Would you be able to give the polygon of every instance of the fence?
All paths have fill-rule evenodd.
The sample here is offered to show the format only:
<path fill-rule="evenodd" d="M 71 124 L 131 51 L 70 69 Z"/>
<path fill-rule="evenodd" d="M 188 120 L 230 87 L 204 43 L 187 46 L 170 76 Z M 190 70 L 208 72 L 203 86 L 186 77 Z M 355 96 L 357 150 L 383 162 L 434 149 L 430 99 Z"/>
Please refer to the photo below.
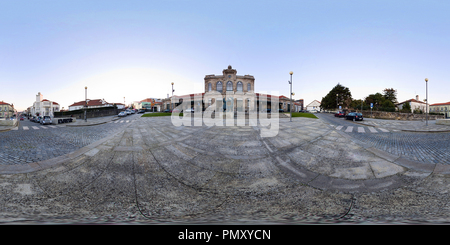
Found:
<path fill-rule="evenodd" d="M 91 108 L 86 110 L 86 117 L 89 118 L 103 117 L 106 116 L 118 115 L 120 111 L 124 111 L 123 110 L 115 108 L 116 107 L 105 107 L 103 108 Z M 61 112 L 54 112 L 55 118 L 61 117 L 65 118 L 70 117 L 74 117 L 80 119 L 84 119 L 84 110 L 80 109 L 82 110 L 67 111 Z"/>

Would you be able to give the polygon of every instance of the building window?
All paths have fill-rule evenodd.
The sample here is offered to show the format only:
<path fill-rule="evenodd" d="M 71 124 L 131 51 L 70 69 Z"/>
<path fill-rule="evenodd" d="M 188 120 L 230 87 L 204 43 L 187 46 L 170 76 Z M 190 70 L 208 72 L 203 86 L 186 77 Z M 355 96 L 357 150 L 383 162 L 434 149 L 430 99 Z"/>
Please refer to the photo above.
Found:
<path fill-rule="evenodd" d="M 249 82 L 247 85 L 247 91 L 251 91 L 251 84 Z"/>
<path fill-rule="evenodd" d="M 232 91 L 233 89 L 233 85 L 231 81 L 229 81 L 228 80 L 227 85 L 226 87 L 227 91 Z"/>
<path fill-rule="evenodd" d="M 212 90 L 212 84 L 210 83 L 208 83 L 208 92 Z"/>
<path fill-rule="evenodd" d="M 222 82 L 220 81 L 218 81 L 216 87 L 216 89 L 217 91 L 222 93 L 223 91 Z"/>
<path fill-rule="evenodd" d="M 237 84 L 237 91 L 241 91 L 242 93 L 243 89 L 243 85 L 241 81 L 240 80 Z"/>

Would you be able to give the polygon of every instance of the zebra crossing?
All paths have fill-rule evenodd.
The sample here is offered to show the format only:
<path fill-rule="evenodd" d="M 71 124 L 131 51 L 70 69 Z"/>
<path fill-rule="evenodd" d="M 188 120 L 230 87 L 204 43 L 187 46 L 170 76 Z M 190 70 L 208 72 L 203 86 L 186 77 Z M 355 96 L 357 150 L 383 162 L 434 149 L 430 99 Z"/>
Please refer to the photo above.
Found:
<path fill-rule="evenodd" d="M 127 123 L 131 121 L 129 120 L 118 120 L 110 122 L 111 123 Z"/>
<path fill-rule="evenodd" d="M 52 128 L 55 128 L 66 127 L 66 125 L 38 125 L 34 126 L 20 126 L 12 128 L 11 130 L 22 130 L 26 131 L 35 130 L 48 130 Z M 133 120 L 117 120 L 113 121 L 108 122 L 110 123 L 128 123 L 132 121 Z"/>
<path fill-rule="evenodd" d="M 378 128 L 367 126 L 344 126 L 340 125 L 338 126 L 331 124 L 329 125 L 339 131 L 342 131 L 346 133 L 386 133 L 390 132 L 389 130 L 382 128 Z M 392 130 L 395 131 L 399 131 L 397 130 Z"/>
<path fill-rule="evenodd" d="M 19 130 L 21 128 L 23 130 L 31 130 L 29 129 L 36 130 L 44 129 L 46 130 L 50 128 L 54 128 L 63 127 L 65 126 L 61 126 L 57 125 L 58 126 L 52 125 L 48 125 L 44 126 L 21 126 L 12 128 L 11 130 Z"/>

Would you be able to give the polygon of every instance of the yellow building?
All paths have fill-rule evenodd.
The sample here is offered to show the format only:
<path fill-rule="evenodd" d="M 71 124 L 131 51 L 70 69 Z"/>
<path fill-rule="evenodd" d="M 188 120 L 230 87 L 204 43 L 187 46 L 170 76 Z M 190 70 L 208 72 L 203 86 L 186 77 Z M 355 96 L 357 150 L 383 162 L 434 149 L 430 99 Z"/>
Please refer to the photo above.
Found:
<path fill-rule="evenodd" d="M 450 116 L 450 102 L 445 102 L 447 103 L 436 103 L 429 106 L 430 110 L 430 113 L 440 113 L 444 114 L 446 118 L 449 118 Z"/>
<path fill-rule="evenodd" d="M 0 118 L 9 118 L 13 116 L 14 114 L 14 106 L 11 104 L 6 103 L 2 101 L 0 103 Z"/>

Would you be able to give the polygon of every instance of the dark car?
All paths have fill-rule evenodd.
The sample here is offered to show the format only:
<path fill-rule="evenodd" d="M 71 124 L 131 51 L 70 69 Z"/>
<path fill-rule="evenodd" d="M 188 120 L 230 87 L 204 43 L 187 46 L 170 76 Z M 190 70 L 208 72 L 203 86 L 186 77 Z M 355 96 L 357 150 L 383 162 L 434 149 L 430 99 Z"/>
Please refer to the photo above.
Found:
<path fill-rule="evenodd" d="M 140 109 L 138 112 L 138 114 L 145 113 L 145 109 Z"/>
<path fill-rule="evenodd" d="M 344 117 L 345 115 L 345 113 L 341 111 L 340 111 L 336 113 L 335 112 L 335 117 Z"/>
<path fill-rule="evenodd" d="M 345 118 L 348 120 L 362 121 L 363 120 L 363 116 L 362 113 L 351 112 L 353 113 L 348 113 Z"/>
<path fill-rule="evenodd" d="M 169 109 L 167 109 L 163 111 L 166 113 L 171 113 L 173 111 Z"/>
<path fill-rule="evenodd" d="M 283 109 L 279 109 L 279 112 L 282 113 L 285 111 Z"/>

